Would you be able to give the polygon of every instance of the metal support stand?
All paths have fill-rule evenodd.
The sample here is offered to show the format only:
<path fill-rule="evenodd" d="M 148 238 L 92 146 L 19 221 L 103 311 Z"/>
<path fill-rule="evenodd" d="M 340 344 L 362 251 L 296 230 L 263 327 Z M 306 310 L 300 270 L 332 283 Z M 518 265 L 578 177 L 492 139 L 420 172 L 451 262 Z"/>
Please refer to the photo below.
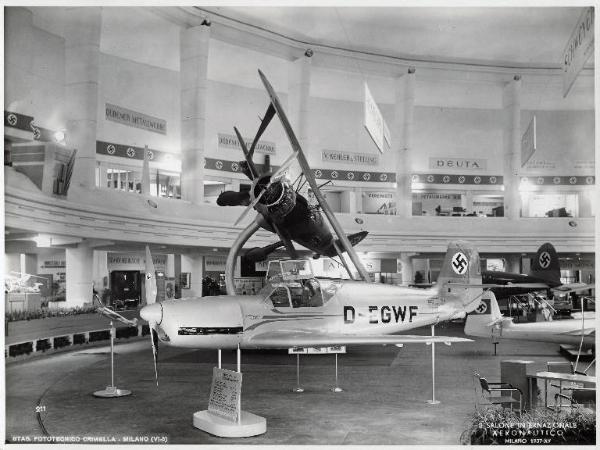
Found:
<path fill-rule="evenodd" d="M 336 352 L 335 357 L 335 387 L 331 390 L 334 392 L 343 392 L 343 389 L 338 386 L 338 355 Z"/>
<path fill-rule="evenodd" d="M 494 356 L 497 356 L 497 346 L 499 342 L 492 342 L 494 346 Z"/>
<path fill-rule="evenodd" d="M 111 385 L 106 387 L 106 389 L 100 390 L 93 393 L 94 396 L 104 398 L 108 398 L 121 397 L 126 396 L 131 394 L 131 390 L 121 389 L 117 388 L 114 384 L 114 345 L 115 329 L 111 320 L 110 325 L 110 334 L 111 356 Z"/>
<path fill-rule="evenodd" d="M 221 350 L 222 349 L 218 349 L 218 368 L 221 369 L 222 367 Z"/>
<path fill-rule="evenodd" d="M 238 344 L 237 351 L 237 372 L 240 373 L 241 371 L 241 351 L 239 346 Z"/>
<path fill-rule="evenodd" d="M 432 399 L 427 401 L 427 403 L 434 405 L 438 404 L 441 402 L 435 399 L 435 343 L 433 342 L 431 343 L 432 357 Z M 431 334 L 433 338 L 435 335 L 435 325 L 431 325 Z"/>
<path fill-rule="evenodd" d="M 297 358 L 297 371 L 296 369 L 297 377 L 297 383 L 296 387 L 291 390 L 294 392 L 300 393 L 304 392 L 304 390 L 300 385 L 300 371 L 299 354 L 296 354 Z"/>

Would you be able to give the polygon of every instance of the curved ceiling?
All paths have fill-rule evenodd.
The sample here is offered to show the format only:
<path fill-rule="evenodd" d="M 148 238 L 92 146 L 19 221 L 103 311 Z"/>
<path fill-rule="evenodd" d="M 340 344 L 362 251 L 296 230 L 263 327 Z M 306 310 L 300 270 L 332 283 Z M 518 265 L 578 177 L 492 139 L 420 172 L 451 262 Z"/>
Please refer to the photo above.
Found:
<path fill-rule="evenodd" d="M 365 52 L 418 61 L 423 61 L 476 64 L 505 67 L 544 68 L 559 68 L 565 46 L 584 8 L 570 7 L 352 7 L 195 7 L 196 11 L 206 14 L 216 20 L 230 19 L 234 23 L 259 29 L 278 38 L 285 38 L 303 43 Z M 594 66 L 591 57 L 588 66 Z"/>

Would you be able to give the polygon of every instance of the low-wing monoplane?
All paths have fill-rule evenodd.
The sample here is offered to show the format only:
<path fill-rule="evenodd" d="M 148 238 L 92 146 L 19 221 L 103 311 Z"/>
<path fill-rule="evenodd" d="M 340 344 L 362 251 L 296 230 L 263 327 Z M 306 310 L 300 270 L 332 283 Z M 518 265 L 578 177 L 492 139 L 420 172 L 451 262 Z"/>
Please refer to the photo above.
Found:
<path fill-rule="evenodd" d="M 538 249 L 535 256 L 532 261 L 529 275 L 497 271 L 482 271 L 482 282 L 495 294 L 496 298 L 504 298 L 514 295 L 519 295 L 533 292 L 546 291 L 563 295 L 570 292 L 578 292 L 593 289 L 594 285 L 579 283 L 563 284 L 560 279 L 561 277 L 560 266 L 558 255 L 554 247 L 551 243 L 544 243 Z"/>
<path fill-rule="evenodd" d="M 431 342 L 463 342 L 464 338 L 395 334 L 424 326 L 463 317 L 479 305 L 482 289 L 467 287 L 470 282 L 480 286 L 479 254 L 472 246 L 464 242 L 450 243 L 436 286 L 424 289 L 343 279 L 318 278 L 313 275 L 309 260 L 270 261 L 266 286 L 256 295 L 234 295 L 171 300 L 144 306 L 139 315 L 149 323 L 161 342 L 178 347 L 226 349 L 313 347 L 337 345 L 426 343 Z"/>
<path fill-rule="evenodd" d="M 485 295 L 476 311 L 468 315 L 464 330 L 466 335 L 499 339 L 513 339 L 548 342 L 564 344 L 575 344 L 594 345 L 595 341 L 596 319 L 586 314 L 576 318 L 525 323 L 514 323 L 512 318 L 504 317 L 501 313 L 494 293 L 490 292 Z"/>

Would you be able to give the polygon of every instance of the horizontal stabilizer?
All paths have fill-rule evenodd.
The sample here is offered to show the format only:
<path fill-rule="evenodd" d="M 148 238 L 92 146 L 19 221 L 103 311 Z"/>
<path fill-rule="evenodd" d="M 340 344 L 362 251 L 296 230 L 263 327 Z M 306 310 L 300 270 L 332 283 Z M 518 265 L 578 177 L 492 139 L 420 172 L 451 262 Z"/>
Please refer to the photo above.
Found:
<path fill-rule="evenodd" d="M 368 231 L 362 231 L 348 235 L 347 236 L 348 239 L 353 247 L 355 246 L 363 240 L 368 235 Z M 336 244 L 339 248 L 343 248 L 343 246 L 340 240 L 341 239 L 337 239 Z"/>
<path fill-rule="evenodd" d="M 576 283 L 574 284 L 565 284 L 555 288 L 553 290 L 561 293 L 567 293 L 576 292 L 574 293 L 595 289 L 595 284 L 584 284 Z"/>
<path fill-rule="evenodd" d="M 426 344 L 435 343 L 456 343 L 471 342 L 471 340 L 466 338 L 442 336 L 400 335 L 365 335 L 359 336 L 355 335 L 335 334 L 322 334 L 307 331 L 294 333 L 284 332 L 270 332 L 257 335 L 250 339 L 249 344 L 257 347 L 266 348 L 316 347 L 342 345 L 389 345 L 417 343 L 422 343 Z"/>

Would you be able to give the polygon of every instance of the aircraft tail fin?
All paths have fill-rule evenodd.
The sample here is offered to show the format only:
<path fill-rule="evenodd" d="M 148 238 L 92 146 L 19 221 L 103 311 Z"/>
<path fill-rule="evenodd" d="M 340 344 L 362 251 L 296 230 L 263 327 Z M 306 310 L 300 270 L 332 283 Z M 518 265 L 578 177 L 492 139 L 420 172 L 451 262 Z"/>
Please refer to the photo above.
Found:
<path fill-rule="evenodd" d="M 483 294 L 480 302 L 474 311 L 468 314 L 465 325 L 464 331 L 466 335 L 484 337 L 492 337 L 495 325 L 502 321 L 502 316 L 495 296 L 493 292 L 487 289 Z"/>
<path fill-rule="evenodd" d="M 482 282 L 479 253 L 472 244 L 462 241 L 455 241 L 450 243 L 437 281 L 439 288 L 439 295 L 444 297 L 447 302 L 452 302 L 459 303 L 461 308 L 467 313 L 473 311 L 479 304 L 483 290 L 481 286 Z M 456 283 L 457 286 L 452 287 L 452 283 Z M 475 285 L 473 287 L 467 286 L 471 284 Z"/>
<path fill-rule="evenodd" d="M 548 282 L 549 286 L 552 287 L 557 286 L 561 284 L 560 277 L 560 266 L 557 253 L 553 245 L 549 243 L 544 243 L 538 250 L 532 262 L 531 267 L 530 276 L 538 278 Z"/>

